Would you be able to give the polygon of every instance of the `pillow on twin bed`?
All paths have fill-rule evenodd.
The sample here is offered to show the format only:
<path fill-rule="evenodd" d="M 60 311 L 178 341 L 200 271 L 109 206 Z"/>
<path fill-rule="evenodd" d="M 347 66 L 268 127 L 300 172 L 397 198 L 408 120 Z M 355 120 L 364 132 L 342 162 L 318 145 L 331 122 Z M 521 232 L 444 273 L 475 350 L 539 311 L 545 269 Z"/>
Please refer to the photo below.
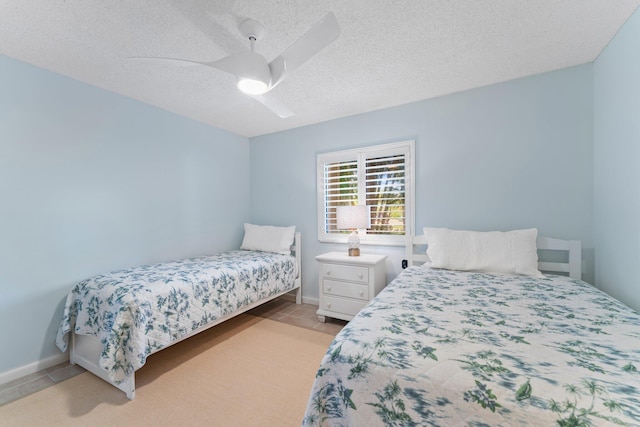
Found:
<path fill-rule="evenodd" d="M 542 275 L 538 269 L 537 241 L 537 229 L 529 229 L 504 232 L 495 231 L 487 232 L 481 232 L 454 230 L 443 228 L 433 228 L 425 227 L 424 232 L 427 242 L 427 254 L 431 262 L 431 267 L 455 270 L 518 274 L 541 277 Z"/>
<path fill-rule="evenodd" d="M 295 226 L 284 227 L 266 226 L 262 226 L 245 223 L 244 228 L 245 233 L 241 248 L 245 250 L 252 250 L 277 253 L 282 254 L 291 254 L 290 248 L 294 241 L 295 231 Z"/>

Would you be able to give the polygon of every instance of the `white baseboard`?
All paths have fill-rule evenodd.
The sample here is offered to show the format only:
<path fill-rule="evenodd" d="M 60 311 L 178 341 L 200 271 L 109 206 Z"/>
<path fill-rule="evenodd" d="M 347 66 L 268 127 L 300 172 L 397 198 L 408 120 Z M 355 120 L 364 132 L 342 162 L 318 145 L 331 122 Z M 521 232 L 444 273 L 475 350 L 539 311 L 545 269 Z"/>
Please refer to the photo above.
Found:
<path fill-rule="evenodd" d="M 319 305 L 319 301 L 318 298 L 308 297 L 302 296 L 302 302 L 306 304 Z M 283 295 L 282 294 L 281 298 L 286 300 L 295 302 L 295 294 L 293 293 L 288 293 Z"/>
<path fill-rule="evenodd" d="M 0 384 L 4 384 L 26 376 L 57 365 L 69 361 L 69 356 L 68 352 L 57 355 L 51 356 L 47 358 L 7 371 L 0 373 Z"/>
<path fill-rule="evenodd" d="M 308 297 L 304 297 L 304 295 L 302 298 L 302 302 L 306 304 L 310 304 L 318 306 L 319 305 L 319 301 L 318 298 Z"/>

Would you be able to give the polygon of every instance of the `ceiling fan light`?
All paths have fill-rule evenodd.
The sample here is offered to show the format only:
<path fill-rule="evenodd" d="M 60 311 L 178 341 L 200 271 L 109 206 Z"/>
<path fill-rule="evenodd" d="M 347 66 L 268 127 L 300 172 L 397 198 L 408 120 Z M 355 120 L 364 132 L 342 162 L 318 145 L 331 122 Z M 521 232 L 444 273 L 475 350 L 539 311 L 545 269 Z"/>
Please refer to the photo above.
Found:
<path fill-rule="evenodd" d="M 240 77 L 237 82 L 237 86 L 239 90 L 248 95 L 261 95 L 265 93 L 269 90 L 269 86 L 265 82 L 258 80 Z"/>

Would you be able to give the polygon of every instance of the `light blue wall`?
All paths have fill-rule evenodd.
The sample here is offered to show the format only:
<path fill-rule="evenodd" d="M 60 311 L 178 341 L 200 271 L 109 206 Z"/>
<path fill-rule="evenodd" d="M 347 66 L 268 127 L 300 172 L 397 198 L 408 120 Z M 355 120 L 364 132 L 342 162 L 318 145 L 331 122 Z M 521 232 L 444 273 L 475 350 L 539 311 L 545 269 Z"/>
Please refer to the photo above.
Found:
<path fill-rule="evenodd" d="M 242 235 L 242 221 L 249 219 L 249 142 L 247 138 L 228 133 L 34 67 L 0 55 L 0 343 L 0 373 L 60 354 L 54 344 L 55 332 L 60 321 L 63 299 L 76 282 L 89 276 L 119 268 L 239 247 Z"/>
<path fill-rule="evenodd" d="M 53 341 L 64 296 L 74 283 L 90 275 L 122 267 L 238 247 L 242 221 L 279 225 L 295 224 L 303 234 L 303 294 L 308 301 L 317 298 L 317 269 L 313 256 L 329 250 L 345 250 L 344 245 L 319 244 L 317 237 L 315 162 L 317 153 L 409 139 L 416 140 L 417 190 L 416 227 L 437 226 L 483 230 L 537 227 L 542 234 L 581 239 L 588 255 L 593 249 L 593 197 L 610 189 L 597 189 L 606 181 L 593 176 L 593 115 L 604 108 L 600 100 L 593 109 L 593 67 L 589 64 L 434 99 L 254 138 L 243 138 L 0 56 L 0 303 L 0 339 L 13 345 L 0 353 L 0 372 L 56 354 Z M 388 279 L 398 274 L 404 249 L 396 247 L 366 247 L 362 250 L 389 254 Z M 604 54 L 595 67 L 608 68 L 609 61 Z M 587 281 L 594 279 L 587 264 Z"/>
<path fill-rule="evenodd" d="M 640 260 L 640 25 L 640 10 L 637 10 L 610 43 L 594 64 L 594 235 L 596 247 L 596 280 L 599 287 L 634 308 L 640 311 L 640 280 L 635 268 Z"/>
<path fill-rule="evenodd" d="M 593 172 L 592 167 L 592 65 L 588 64 L 390 109 L 368 113 L 250 139 L 251 155 L 252 221 L 259 223 L 295 224 L 303 234 L 303 294 L 309 302 L 317 297 L 317 268 L 313 257 L 328 250 L 346 250 L 344 245 L 319 244 L 317 237 L 316 185 L 316 153 L 408 139 L 416 140 L 416 229 L 431 226 L 484 230 L 537 227 L 541 234 L 582 240 L 588 257 L 589 248 L 593 248 L 592 223 Z M 361 250 L 390 254 L 387 270 L 389 280 L 399 272 L 404 249 L 395 247 L 365 247 Z M 585 279 L 593 280 L 588 271 Z"/>

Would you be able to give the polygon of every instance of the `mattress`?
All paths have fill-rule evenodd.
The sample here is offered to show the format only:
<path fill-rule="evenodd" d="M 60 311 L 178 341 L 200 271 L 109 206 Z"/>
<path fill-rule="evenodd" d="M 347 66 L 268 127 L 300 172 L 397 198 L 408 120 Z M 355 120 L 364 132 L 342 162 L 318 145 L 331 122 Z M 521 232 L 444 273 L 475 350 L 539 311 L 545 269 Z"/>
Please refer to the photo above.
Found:
<path fill-rule="evenodd" d="M 309 399 L 303 423 L 308 426 L 424 426 L 484 425 L 499 426 L 550 425 L 640 425 L 640 314 L 583 281 L 561 276 L 546 275 L 541 278 L 428 269 L 415 266 L 405 270 L 393 281 L 336 336 L 321 363 Z"/>
<path fill-rule="evenodd" d="M 149 355 L 203 328 L 208 324 L 247 305 L 294 288 L 298 267 L 294 256 L 263 252 L 240 250 L 207 256 L 133 268 L 96 276 L 77 284 L 67 296 L 62 319 L 55 344 L 63 351 L 67 348 L 67 334 L 73 329 L 76 334 L 97 336 L 103 348 L 99 363 L 100 367 L 108 372 L 109 379 L 118 384 L 143 365 Z"/>

